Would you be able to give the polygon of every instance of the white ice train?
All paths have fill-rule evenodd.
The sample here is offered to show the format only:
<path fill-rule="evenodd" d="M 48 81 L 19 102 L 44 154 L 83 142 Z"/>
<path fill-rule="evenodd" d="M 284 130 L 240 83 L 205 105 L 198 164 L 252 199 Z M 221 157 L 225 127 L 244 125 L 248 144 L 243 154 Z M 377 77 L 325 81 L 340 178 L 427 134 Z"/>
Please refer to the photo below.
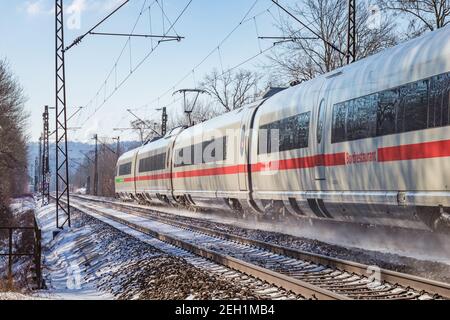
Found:
<path fill-rule="evenodd" d="M 288 214 L 309 219 L 325 219 L 416 228 L 439 228 L 450 223 L 450 27 L 446 27 L 283 91 L 261 101 L 189 128 L 176 129 L 163 138 L 125 154 L 117 162 L 116 193 L 118 197 L 146 202 L 159 201 L 191 207 L 204 207 L 225 206 L 235 211 L 259 214 Z"/>

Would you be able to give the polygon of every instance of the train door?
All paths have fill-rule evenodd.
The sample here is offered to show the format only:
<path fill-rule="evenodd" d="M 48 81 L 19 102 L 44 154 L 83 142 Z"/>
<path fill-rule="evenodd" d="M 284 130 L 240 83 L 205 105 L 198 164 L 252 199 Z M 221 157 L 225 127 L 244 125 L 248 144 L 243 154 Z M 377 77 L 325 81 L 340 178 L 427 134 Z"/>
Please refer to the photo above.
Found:
<path fill-rule="evenodd" d="M 172 140 L 174 141 L 171 141 L 168 143 L 166 157 L 166 166 L 169 178 L 167 183 L 166 184 L 167 189 L 172 195 L 173 197 L 172 191 L 173 193 L 172 166 L 173 168 L 172 164 L 173 158 L 172 160 L 173 149 L 175 141 L 175 139 Z"/>
<path fill-rule="evenodd" d="M 134 166 L 132 171 L 133 177 L 133 192 L 136 196 L 137 190 L 137 186 L 138 168 L 138 158 L 140 150 L 139 148 L 134 155 L 133 162 Z"/>
<path fill-rule="evenodd" d="M 237 143 L 239 144 L 239 149 L 238 147 L 239 152 L 238 159 L 239 159 L 238 163 L 239 163 L 238 169 L 239 175 L 238 179 L 239 181 L 239 187 L 240 191 L 247 191 L 248 189 L 247 167 L 247 163 L 249 148 L 248 142 L 250 131 L 249 125 L 250 127 L 249 120 L 251 112 L 249 110 L 245 110 L 242 114 L 241 121 L 241 126 L 239 134 Z"/>
<path fill-rule="evenodd" d="M 241 123 L 241 127 L 240 132 L 238 136 L 239 150 L 238 160 L 239 166 L 239 185 L 240 191 L 248 191 L 252 189 L 251 182 L 251 174 L 249 169 L 250 153 L 251 138 L 253 133 L 253 123 L 255 115 L 259 107 L 263 103 L 257 103 L 250 107 L 246 108 L 242 114 Z"/>
<path fill-rule="evenodd" d="M 322 98 L 319 103 L 319 107 L 313 109 L 316 113 L 313 118 L 314 118 L 312 131 L 313 135 L 313 141 L 314 145 L 313 150 L 315 150 L 315 166 L 313 171 L 313 183 L 317 191 L 318 190 L 324 190 L 326 186 L 327 175 L 326 174 L 326 165 L 325 146 L 326 142 L 324 138 L 325 136 L 325 122 L 327 115 L 327 109 L 326 98 Z"/>

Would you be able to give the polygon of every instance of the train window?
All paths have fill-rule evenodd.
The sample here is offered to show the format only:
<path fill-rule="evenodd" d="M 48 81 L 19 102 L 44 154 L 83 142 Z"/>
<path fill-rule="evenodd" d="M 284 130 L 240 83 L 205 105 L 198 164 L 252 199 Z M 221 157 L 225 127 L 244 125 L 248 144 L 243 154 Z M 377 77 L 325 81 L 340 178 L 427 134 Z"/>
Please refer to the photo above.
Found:
<path fill-rule="evenodd" d="M 225 161 L 227 158 L 227 137 L 223 137 L 221 138 L 215 139 L 203 142 L 202 147 L 202 163 L 209 163 L 221 161 Z"/>
<path fill-rule="evenodd" d="M 389 90 L 382 92 L 378 95 L 377 122 L 377 136 L 381 136 L 396 133 L 396 111 L 398 106 L 399 100 L 399 91 L 394 89 L 395 90 Z"/>
<path fill-rule="evenodd" d="M 322 140 L 323 135 L 323 131 L 325 114 L 325 100 L 321 100 L 323 101 L 320 104 L 318 114 L 318 120 L 316 138 L 317 136 L 317 143 L 320 144 Z"/>
<path fill-rule="evenodd" d="M 333 108 L 332 139 L 332 143 L 356 140 L 371 137 L 421 130 L 429 128 L 446 126 L 450 124 L 450 73 L 436 76 L 367 96 L 336 104 Z"/>
<path fill-rule="evenodd" d="M 371 95 L 365 97 L 353 100 L 348 102 L 348 106 L 346 124 L 346 140 L 349 141 L 373 137 L 376 135 L 376 99 L 375 95 Z"/>
<path fill-rule="evenodd" d="M 450 111 L 449 107 L 450 99 L 450 74 L 444 74 L 432 78 L 430 82 L 430 89 L 429 112 L 428 127 L 432 128 L 437 127 L 445 126 L 450 124 L 449 117 Z"/>
<path fill-rule="evenodd" d="M 180 167 L 192 165 L 196 165 L 215 162 L 221 161 L 225 161 L 227 158 L 227 137 L 224 137 L 216 139 L 209 140 L 201 143 L 180 149 L 175 152 L 175 167 Z"/>
<path fill-rule="evenodd" d="M 403 132 L 407 132 L 412 131 L 426 129 L 428 122 L 428 80 L 413 83 L 405 86 L 401 88 L 400 93 L 400 103 L 402 106 L 404 111 Z"/>
<path fill-rule="evenodd" d="M 132 163 L 130 162 L 119 166 L 119 176 L 122 176 L 131 175 Z"/>
<path fill-rule="evenodd" d="M 333 113 L 332 137 L 332 143 L 337 143 L 341 142 L 346 141 L 346 119 L 348 107 L 348 103 L 341 103 L 334 106 Z"/>
<path fill-rule="evenodd" d="M 286 151 L 305 148 L 308 147 L 309 138 L 310 116 L 311 112 L 307 112 L 294 116 L 290 117 L 274 122 L 261 126 L 259 134 L 258 154 L 266 154 Z"/>
<path fill-rule="evenodd" d="M 165 163 L 166 158 L 166 154 L 162 152 L 162 154 L 157 155 L 141 159 L 139 163 L 139 173 L 163 170 L 166 168 Z"/>
<path fill-rule="evenodd" d="M 175 167 L 181 167 L 191 165 L 194 163 L 193 159 L 194 157 L 193 146 L 188 146 L 190 147 L 185 147 L 177 150 L 175 153 Z"/>

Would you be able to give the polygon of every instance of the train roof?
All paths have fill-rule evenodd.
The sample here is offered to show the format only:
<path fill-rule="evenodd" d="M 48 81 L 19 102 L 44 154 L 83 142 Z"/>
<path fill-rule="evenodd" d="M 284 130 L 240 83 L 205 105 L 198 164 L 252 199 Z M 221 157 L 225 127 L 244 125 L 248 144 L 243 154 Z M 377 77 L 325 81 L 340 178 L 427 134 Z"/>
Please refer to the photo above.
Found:
<path fill-rule="evenodd" d="M 151 142 L 144 146 L 140 148 L 139 149 L 139 154 L 140 154 L 156 150 L 164 148 L 166 148 L 169 143 L 173 140 L 173 136 L 166 136 L 164 137 L 159 139 L 155 141 Z"/>
<path fill-rule="evenodd" d="M 322 75 L 293 87 L 281 91 L 269 97 L 263 105 L 263 110 L 266 106 L 269 110 L 274 103 L 281 102 L 283 107 L 293 107 L 297 104 L 305 89 L 314 90 L 320 90 L 321 84 L 330 79 L 338 78 L 343 81 L 336 81 L 336 86 L 347 94 L 366 94 L 384 87 L 394 87 L 399 83 L 406 83 L 445 72 L 450 71 L 450 25 L 380 52 Z M 261 103 L 260 101 L 232 111 L 186 129 L 179 128 L 174 135 L 196 134 L 195 130 L 209 130 L 224 127 L 224 119 L 237 119 L 242 111 L 246 108 L 252 108 Z M 143 152 L 157 149 L 166 145 L 168 136 L 164 138 L 128 152 L 120 157 L 119 162 L 123 162 L 134 157 L 137 152 Z M 343 90 L 349 88 L 353 90 Z"/>
<path fill-rule="evenodd" d="M 134 149 L 127 152 L 120 156 L 119 160 L 118 158 L 118 163 L 123 163 L 131 160 L 135 157 L 136 153 L 137 152 L 143 147 L 139 147 L 139 148 Z"/>
<path fill-rule="evenodd" d="M 293 87 L 284 90 L 267 99 L 267 102 L 285 100 L 292 100 L 293 96 L 297 96 L 299 92 L 307 88 L 316 87 L 320 87 L 326 80 L 337 79 L 343 80 L 336 82 L 339 87 L 334 89 L 352 89 L 353 94 L 366 94 L 372 91 L 395 87 L 400 83 L 406 83 L 433 76 L 441 73 L 450 71 L 450 25 L 442 28 L 384 50 L 378 53 L 355 62 L 349 65 L 344 66 Z M 363 93 L 354 92 L 358 89 L 365 92 Z"/>

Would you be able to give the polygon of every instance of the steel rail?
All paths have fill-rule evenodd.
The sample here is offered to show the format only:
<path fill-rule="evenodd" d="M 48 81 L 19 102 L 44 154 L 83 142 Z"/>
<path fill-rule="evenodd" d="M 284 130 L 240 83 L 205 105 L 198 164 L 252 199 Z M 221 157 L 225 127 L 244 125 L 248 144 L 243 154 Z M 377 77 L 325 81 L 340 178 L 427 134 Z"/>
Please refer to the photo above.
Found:
<path fill-rule="evenodd" d="M 311 262 L 331 267 L 362 276 L 367 276 L 370 266 L 360 263 L 349 261 L 309 252 L 288 248 L 274 244 L 227 233 L 177 221 L 167 217 L 172 214 L 150 208 L 146 209 L 132 204 L 120 203 L 112 201 L 77 196 L 76 197 L 80 199 L 101 203 L 105 203 L 130 210 L 140 211 L 145 217 L 149 217 L 181 228 L 193 230 L 208 235 L 257 247 L 274 253 L 301 260 L 305 260 Z M 403 273 L 379 268 L 380 280 L 390 283 L 413 288 L 419 291 L 424 291 L 450 299 L 450 284 Z M 166 215 L 166 217 L 157 216 L 154 213 Z M 139 215 L 135 212 L 130 212 L 130 214 Z"/>
<path fill-rule="evenodd" d="M 129 227 L 137 231 L 190 252 L 224 266 L 242 273 L 264 281 L 309 299 L 330 300 L 352 300 L 348 297 L 337 293 L 285 275 L 250 263 L 230 256 L 221 254 L 198 246 L 173 236 L 158 232 L 115 216 L 106 213 L 94 208 L 82 204 L 78 204 L 71 202 L 70 206 L 74 209 L 78 210 L 88 215 L 93 216 L 88 212 L 93 212 L 105 218 Z"/>

